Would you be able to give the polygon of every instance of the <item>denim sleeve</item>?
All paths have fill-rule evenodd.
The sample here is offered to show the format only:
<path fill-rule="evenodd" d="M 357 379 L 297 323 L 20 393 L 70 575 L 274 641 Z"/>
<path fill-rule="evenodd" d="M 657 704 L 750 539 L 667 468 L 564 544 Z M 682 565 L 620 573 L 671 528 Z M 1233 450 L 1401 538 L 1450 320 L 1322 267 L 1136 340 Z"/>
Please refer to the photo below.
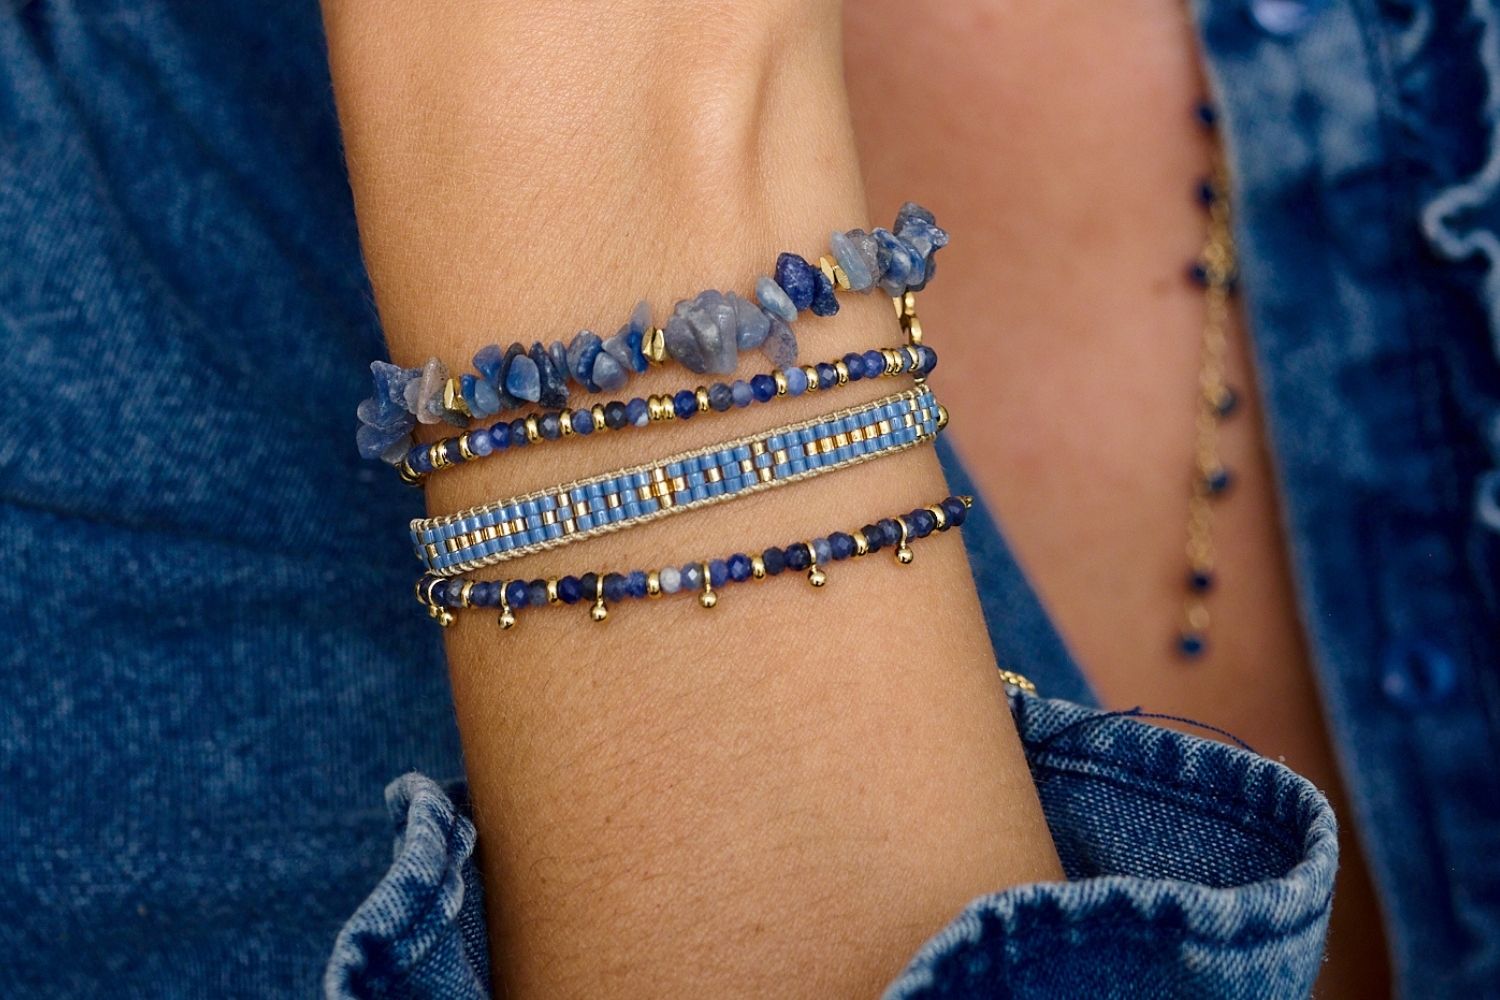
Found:
<path fill-rule="evenodd" d="M 1320 964 L 1337 860 L 1335 820 L 1325 799 L 1313 786 L 1284 767 L 1250 752 L 1146 724 L 1134 713 L 1105 713 L 1017 693 L 1011 705 L 1050 829 L 1067 876 L 1066 881 L 1017 886 L 981 897 L 921 948 L 885 995 L 889 998 L 986 997 L 1156 997 L 1231 998 L 1308 996 Z M 392 783 L 386 797 L 396 828 L 395 862 L 340 934 L 324 980 L 327 997 L 487 998 L 488 964 L 477 880 L 471 863 L 475 832 L 464 812 L 461 786 L 450 792 L 414 773 Z"/>

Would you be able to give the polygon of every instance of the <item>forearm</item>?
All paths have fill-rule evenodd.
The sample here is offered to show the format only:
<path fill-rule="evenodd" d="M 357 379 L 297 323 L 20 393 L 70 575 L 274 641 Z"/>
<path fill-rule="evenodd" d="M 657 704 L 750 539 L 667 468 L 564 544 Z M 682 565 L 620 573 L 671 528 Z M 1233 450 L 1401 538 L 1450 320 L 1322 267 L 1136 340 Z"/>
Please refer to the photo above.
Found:
<path fill-rule="evenodd" d="M 899 570 L 868 559 L 837 566 L 819 593 L 792 579 L 733 591 L 710 613 L 689 600 L 622 609 L 598 626 L 581 610 L 537 613 L 503 636 L 488 616 L 465 615 L 448 636 L 455 695 L 481 840 L 498 979 L 517 992 L 759 992 L 792 979 L 811 996 L 872 992 L 972 895 L 1057 874 L 1057 864 L 1015 739 L 957 537 L 924 543 L 914 564 Z M 332 63 L 368 264 L 394 356 L 410 364 L 434 354 L 458 363 L 487 342 L 559 338 L 582 326 L 610 333 L 642 296 L 660 321 L 670 303 L 705 287 L 748 287 L 782 248 L 810 252 L 834 229 L 868 224 L 840 77 L 838 11 L 830 4 L 370 4 L 325 0 Z M 790 487 L 506 565 L 507 577 L 679 563 L 844 529 L 939 499 L 944 489 L 931 449 L 918 449 Z M 428 490 L 433 509 L 445 511 L 766 427 L 748 414 L 524 450 L 441 474 Z M 897 342 L 888 300 L 848 295 L 838 317 L 797 323 L 807 361 Z M 836 406 L 810 396 L 777 404 L 777 424 Z M 660 392 L 683 381 L 681 369 L 642 375 L 642 388 Z M 877 397 L 891 388 L 867 382 L 841 389 L 840 403 Z"/>

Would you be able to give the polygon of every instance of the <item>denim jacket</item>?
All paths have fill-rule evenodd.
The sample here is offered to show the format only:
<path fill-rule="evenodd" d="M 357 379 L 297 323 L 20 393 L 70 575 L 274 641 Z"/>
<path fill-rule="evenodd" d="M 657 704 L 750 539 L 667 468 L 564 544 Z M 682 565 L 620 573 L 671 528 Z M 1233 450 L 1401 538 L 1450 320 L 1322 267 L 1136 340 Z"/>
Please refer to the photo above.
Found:
<path fill-rule="evenodd" d="M 481 998 L 490 968 L 462 784 L 422 778 L 462 774 L 438 636 L 410 606 L 411 563 L 399 530 L 420 499 L 347 446 L 364 364 L 383 349 L 359 255 L 314 4 L 9 0 L 0 7 L 0 487 L 0 622 L 0 994 L 22 996 L 303 996 Z M 1244 288 L 1303 614 L 1334 740 L 1387 923 L 1401 991 L 1410 997 L 1482 996 L 1500 981 L 1500 796 L 1494 776 L 1500 703 L 1496 568 L 1500 566 L 1499 149 L 1500 43 L 1493 0 L 1196 0 L 1204 52 L 1236 180 Z M 1012 709 L 1068 879 L 981 896 L 909 959 L 890 996 L 1305 996 L 1317 971 L 1336 863 L 1332 814 L 1307 782 L 1252 753 L 1102 711 L 991 521 L 975 515 L 964 531 L 1000 661 L 1032 677 L 1044 697 L 1013 694 Z"/>

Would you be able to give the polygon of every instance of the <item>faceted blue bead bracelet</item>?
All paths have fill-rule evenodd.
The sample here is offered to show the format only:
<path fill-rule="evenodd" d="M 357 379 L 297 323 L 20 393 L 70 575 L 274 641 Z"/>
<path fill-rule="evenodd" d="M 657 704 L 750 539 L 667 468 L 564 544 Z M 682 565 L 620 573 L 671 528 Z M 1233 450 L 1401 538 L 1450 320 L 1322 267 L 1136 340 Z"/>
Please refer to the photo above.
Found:
<path fill-rule="evenodd" d="M 449 577 L 539 551 L 829 472 L 932 441 L 948 417 L 925 383 L 913 389 L 858 406 L 660 460 L 442 516 L 411 521 L 411 535 L 417 556 L 431 575 Z"/>
<path fill-rule="evenodd" d="M 911 345 L 898 349 L 890 348 L 847 354 L 841 359 L 814 365 L 792 366 L 742 379 L 624 401 L 616 400 L 587 409 L 534 413 L 412 448 L 398 468 L 406 482 L 418 485 L 432 472 L 538 442 L 688 419 L 700 413 L 724 412 L 734 408 L 830 389 L 860 380 L 912 374 L 919 382 L 937 366 L 937 353 L 926 345 Z"/>
<path fill-rule="evenodd" d="M 799 349 L 790 325 L 803 310 L 825 316 L 839 311 L 835 290 L 870 291 L 877 287 L 900 301 L 922 288 L 935 272 L 935 252 L 947 244 L 948 236 L 928 211 L 909 201 L 899 211 L 893 229 L 854 230 L 830 235 L 830 252 L 814 265 L 795 253 L 780 254 L 772 276 L 757 279 L 753 302 L 732 292 L 707 291 L 677 304 L 663 326 L 651 325 L 649 306 L 642 301 L 615 335 L 605 339 L 585 329 L 568 341 L 485 345 L 473 358 L 475 372 L 454 377 L 438 358 L 415 370 L 377 361 L 371 365 L 374 393 L 358 406 L 357 444 L 362 456 L 398 464 L 407 458 L 415 425 L 445 423 L 466 429 L 472 421 L 534 404 L 553 410 L 567 406 L 573 386 L 591 393 L 619 390 L 634 375 L 672 359 L 698 374 L 735 372 L 740 352 L 760 349 L 778 369 L 796 363 Z"/>
<path fill-rule="evenodd" d="M 695 592 L 702 607 L 711 608 L 718 604 L 718 590 L 729 584 L 778 576 L 787 570 L 806 571 L 809 583 L 818 588 L 827 582 L 826 566 L 832 562 L 862 557 L 886 548 L 893 549 L 896 562 L 905 565 L 914 559 L 909 543 L 964 524 L 972 497 L 951 495 L 937 504 L 896 517 L 882 519 L 851 532 L 835 531 L 828 535 L 750 554 L 739 552 L 727 557 L 650 570 L 584 574 L 533 580 L 481 581 L 425 575 L 416 583 L 417 600 L 429 609 L 429 614 L 446 627 L 454 622 L 453 610 L 464 608 L 500 609 L 499 624 L 507 630 L 516 624 L 517 611 L 559 604 L 591 603 L 591 619 L 600 623 L 608 618 L 608 604 L 627 600 Z"/>

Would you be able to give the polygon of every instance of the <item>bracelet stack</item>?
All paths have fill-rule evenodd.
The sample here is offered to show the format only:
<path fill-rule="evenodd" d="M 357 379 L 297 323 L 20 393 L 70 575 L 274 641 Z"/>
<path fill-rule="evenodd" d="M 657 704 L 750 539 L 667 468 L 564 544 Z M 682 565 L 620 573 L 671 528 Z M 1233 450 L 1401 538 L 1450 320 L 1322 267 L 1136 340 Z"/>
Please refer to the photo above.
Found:
<path fill-rule="evenodd" d="M 911 562 L 913 542 L 964 523 L 970 498 L 951 496 L 932 506 L 786 546 L 628 572 L 589 572 L 531 579 L 477 579 L 468 574 L 536 553 L 811 478 L 932 442 L 949 418 L 926 382 L 938 356 L 923 340 L 914 297 L 935 274 L 935 253 L 949 241 L 929 211 L 907 202 L 892 228 L 838 232 L 815 265 L 793 252 L 779 255 L 772 275 L 755 280 L 753 296 L 711 290 L 677 303 L 661 326 L 653 325 L 645 302 L 611 338 L 581 330 L 568 341 L 490 344 L 475 352 L 472 371 L 456 376 L 436 357 L 418 369 L 374 362 L 374 395 L 358 406 L 357 446 L 364 457 L 387 461 L 412 485 L 446 469 L 523 447 L 690 419 L 837 389 L 864 380 L 904 378 L 910 388 L 864 403 L 705 447 L 410 523 L 411 542 L 424 572 L 416 587 L 417 599 L 440 624 L 452 625 L 460 608 L 498 609 L 501 627 L 512 628 L 520 611 L 556 604 L 589 603 L 592 621 L 607 621 L 609 604 L 690 592 L 710 609 L 726 585 L 804 570 L 813 587 L 823 586 L 829 564 L 891 548 L 899 565 Z M 869 292 L 877 287 L 892 297 L 905 344 L 853 352 L 819 364 L 797 364 L 798 342 L 790 327 L 802 311 L 829 317 L 839 312 L 838 291 Z M 669 362 L 726 378 L 668 392 L 579 405 L 573 395 L 619 391 L 635 374 Z M 741 353 L 754 350 L 768 358 L 770 369 L 737 379 Z M 460 432 L 415 444 L 412 438 L 421 425 L 449 425 Z"/>

